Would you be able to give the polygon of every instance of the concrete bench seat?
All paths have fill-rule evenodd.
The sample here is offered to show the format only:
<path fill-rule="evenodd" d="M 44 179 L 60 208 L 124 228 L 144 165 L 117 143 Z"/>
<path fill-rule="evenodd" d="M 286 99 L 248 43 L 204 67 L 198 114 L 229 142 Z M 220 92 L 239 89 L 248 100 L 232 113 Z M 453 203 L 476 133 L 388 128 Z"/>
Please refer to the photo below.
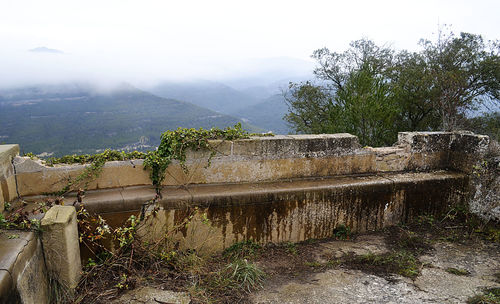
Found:
<path fill-rule="evenodd" d="M 17 303 L 17 299 L 22 299 L 22 303 L 45 303 L 44 299 L 48 298 L 48 286 L 40 241 L 33 232 L 10 230 L 0 230 L 0 303 Z"/>

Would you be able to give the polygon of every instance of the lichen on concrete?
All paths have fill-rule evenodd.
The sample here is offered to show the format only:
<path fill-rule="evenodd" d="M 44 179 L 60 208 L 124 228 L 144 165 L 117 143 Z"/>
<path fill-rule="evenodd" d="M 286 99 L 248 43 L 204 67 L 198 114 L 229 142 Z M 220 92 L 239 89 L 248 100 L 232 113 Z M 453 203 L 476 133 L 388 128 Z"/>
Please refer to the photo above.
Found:
<path fill-rule="evenodd" d="M 278 285 L 269 283 L 263 290 L 251 296 L 253 303 L 257 304 L 284 303 L 346 304 L 367 303 L 406 303 L 410 304 L 429 303 L 464 303 L 471 297 L 482 292 L 483 288 L 500 287 L 500 282 L 496 281 L 495 274 L 500 271 L 500 244 L 480 242 L 467 245 L 456 243 L 449 243 L 439 242 L 434 245 L 434 250 L 420 258 L 424 265 L 419 276 L 414 280 L 397 275 L 385 277 L 343 267 L 327 270 Z M 382 248 L 374 252 L 385 252 L 383 240 L 370 236 L 364 236 L 353 242 L 334 242 L 321 245 L 321 256 L 327 254 L 334 257 L 339 257 L 348 252 L 361 255 L 366 253 L 367 249 L 378 243 Z M 469 270 L 471 275 L 459 276 L 447 272 L 446 268 L 450 266 Z"/>

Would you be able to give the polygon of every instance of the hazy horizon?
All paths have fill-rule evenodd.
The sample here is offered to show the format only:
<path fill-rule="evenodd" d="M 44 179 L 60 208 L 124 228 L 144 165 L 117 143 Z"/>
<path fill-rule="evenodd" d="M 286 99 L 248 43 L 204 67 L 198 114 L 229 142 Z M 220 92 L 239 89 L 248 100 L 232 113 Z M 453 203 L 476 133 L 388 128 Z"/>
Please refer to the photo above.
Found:
<path fill-rule="evenodd" d="M 159 1 L 50 1 L 21 0 L 0 2 L 0 88 L 27 85 L 78 81 L 96 83 L 104 86 L 124 82 L 140 87 L 148 87 L 163 81 L 189 81 L 206 80 L 232 83 L 238 87 L 238 80 L 247 81 L 249 86 L 288 78 L 309 76 L 315 64 L 310 57 L 314 50 L 323 47 L 340 52 L 346 49 L 351 41 L 363 38 L 373 39 L 377 44 L 388 44 L 397 49 L 417 50 L 420 38 L 434 39 L 439 24 L 449 24 L 455 33 L 464 31 L 483 35 L 486 40 L 500 38 L 500 22 L 496 15 L 500 8 L 499 1 L 476 1 L 473 6 L 467 1 L 352 1 L 348 3 L 331 1 L 310 1 L 306 4 L 298 1 L 247 2 L 229 1 L 185 1 L 181 3 L 170 3 Z"/>

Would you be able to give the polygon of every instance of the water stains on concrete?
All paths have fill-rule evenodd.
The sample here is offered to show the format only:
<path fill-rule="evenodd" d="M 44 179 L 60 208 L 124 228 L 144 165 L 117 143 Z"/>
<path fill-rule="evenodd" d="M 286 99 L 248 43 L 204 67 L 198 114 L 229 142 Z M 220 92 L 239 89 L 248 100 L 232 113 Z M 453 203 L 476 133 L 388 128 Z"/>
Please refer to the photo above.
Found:
<path fill-rule="evenodd" d="M 143 235 L 152 238 L 156 233 L 159 238 L 167 231 L 175 229 L 175 235 L 180 247 L 191 246 L 199 242 L 212 249 L 217 250 L 227 247 L 238 241 L 250 239 L 260 243 L 280 242 L 289 241 L 296 242 L 314 238 L 323 238 L 332 236 L 334 229 L 340 225 L 344 225 L 354 232 L 372 231 L 405 221 L 420 214 L 440 214 L 451 204 L 460 202 L 465 197 L 456 193 L 465 193 L 467 185 L 467 178 L 464 174 L 442 171 L 431 173 L 388 174 L 376 176 L 359 176 L 293 180 L 265 183 L 217 185 L 190 185 L 184 188 L 168 188 L 163 190 L 164 195 L 160 203 L 161 208 L 143 228 Z M 122 223 L 130 216 L 130 212 L 103 214 L 110 224 Z"/>

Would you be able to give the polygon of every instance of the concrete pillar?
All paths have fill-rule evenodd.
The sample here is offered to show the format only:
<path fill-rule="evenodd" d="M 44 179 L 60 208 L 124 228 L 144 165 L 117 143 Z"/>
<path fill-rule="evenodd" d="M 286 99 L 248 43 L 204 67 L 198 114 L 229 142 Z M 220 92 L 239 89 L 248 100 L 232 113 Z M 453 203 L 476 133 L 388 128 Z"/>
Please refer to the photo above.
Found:
<path fill-rule="evenodd" d="M 76 211 L 73 206 L 54 206 L 49 210 L 41 221 L 42 231 L 42 239 L 48 273 L 58 280 L 60 284 L 70 289 L 74 289 L 77 285 L 81 275 L 81 265 Z"/>

